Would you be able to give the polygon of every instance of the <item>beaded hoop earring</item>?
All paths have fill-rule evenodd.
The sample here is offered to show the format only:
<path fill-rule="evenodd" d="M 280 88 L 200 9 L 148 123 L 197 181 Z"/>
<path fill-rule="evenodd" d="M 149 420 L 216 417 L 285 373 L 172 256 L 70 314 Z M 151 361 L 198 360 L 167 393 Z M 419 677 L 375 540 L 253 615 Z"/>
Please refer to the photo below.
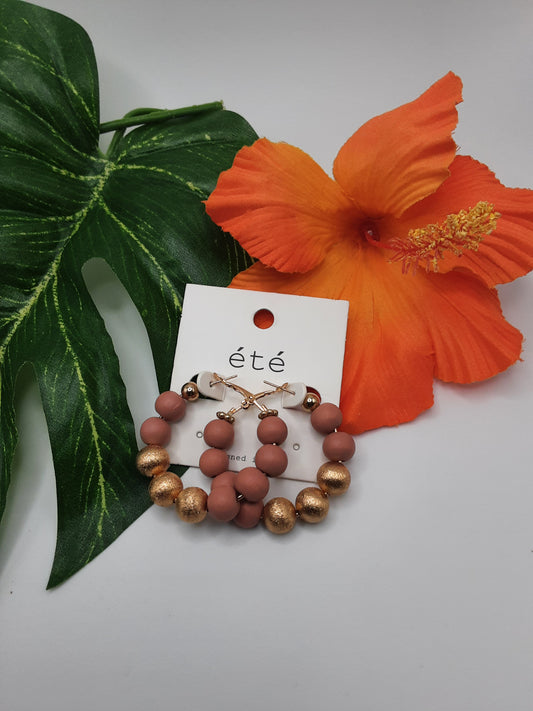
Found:
<path fill-rule="evenodd" d="M 270 532 L 283 535 L 293 529 L 297 518 L 312 524 L 324 520 L 329 510 L 329 497 L 344 494 L 350 486 L 351 476 L 344 462 L 350 460 L 356 450 L 353 439 L 349 434 L 337 431 L 342 422 L 342 411 L 333 403 L 321 403 L 319 394 L 311 388 L 306 390 L 300 408 L 310 414 L 312 428 L 324 437 L 322 449 L 327 460 L 317 471 L 317 486 L 308 486 L 301 490 L 293 503 L 285 497 L 276 497 L 263 503 L 270 487 L 269 478 L 283 475 L 289 462 L 282 446 L 288 436 L 287 426 L 276 410 L 266 407 L 261 399 L 280 392 L 294 394 L 287 382 L 280 386 L 267 382 L 273 389 L 254 394 L 232 381 L 236 376 L 224 378 L 213 372 L 210 385 L 221 384 L 238 392 L 242 397 L 240 405 L 225 412 L 221 411 L 204 427 L 203 436 L 208 447 L 199 458 L 199 467 L 203 474 L 212 480 L 210 494 L 199 487 L 184 488 L 180 477 L 168 471 L 170 459 L 165 447 L 171 441 L 170 423 L 178 422 L 185 416 L 188 404 L 199 400 L 200 393 L 196 382 L 190 381 L 181 388 L 181 395 L 172 391 L 163 392 L 156 400 L 155 409 L 159 416 L 148 418 L 141 426 L 140 435 L 146 446 L 137 454 L 137 469 L 150 478 L 149 494 L 155 504 L 167 507 L 175 504 L 178 515 L 184 522 L 199 523 L 208 515 L 215 520 L 223 522 L 233 521 L 240 528 L 252 528 L 262 520 Z M 230 471 L 227 450 L 233 445 L 235 414 L 254 406 L 259 409 L 258 439 L 261 444 L 255 456 L 255 466 L 242 469 L 238 472 Z"/>

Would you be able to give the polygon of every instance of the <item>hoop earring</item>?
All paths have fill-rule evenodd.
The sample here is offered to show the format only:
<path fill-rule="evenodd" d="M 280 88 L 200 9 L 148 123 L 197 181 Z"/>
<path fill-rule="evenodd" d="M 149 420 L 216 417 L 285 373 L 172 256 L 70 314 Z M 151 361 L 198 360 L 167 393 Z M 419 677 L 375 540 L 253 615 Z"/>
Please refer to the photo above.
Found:
<path fill-rule="evenodd" d="M 322 449 L 327 460 L 317 470 L 317 486 L 304 487 L 293 502 L 284 497 L 276 497 L 264 503 L 270 485 L 269 478 L 281 476 L 287 468 L 287 455 L 281 447 L 287 436 L 287 426 L 276 410 L 268 407 L 264 401 L 268 396 L 279 393 L 292 399 L 292 408 L 298 387 L 286 383 L 279 385 L 265 381 L 270 388 L 255 394 L 234 381 L 237 376 L 223 377 L 213 372 L 209 377 L 209 390 L 218 387 L 216 399 L 223 400 L 225 388 L 238 392 L 242 398 L 239 404 L 226 411 L 220 410 L 204 429 L 203 436 L 208 447 L 200 457 L 199 467 L 203 474 L 212 480 L 210 493 L 199 487 L 184 487 L 180 477 L 168 471 L 170 459 L 165 447 L 171 439 L 170 424 L 184 419 L 188 407 L 202 397 L 200 388 L 207 389 L 205 374 L 186 383 L 181 390 L 181 395 L 172 391 L 163 392 L 156 400 L 155 409 L 159 416 L 148 418 L 141 426 L 140 435 L 146 446 L 137 454 L 137 468 L 142 474 L 151 478 L 149 494 L 155 504 L 167 507 L 175 504 L 178 515 L 184 522 L 199 523 L 208 516 L 220 522 L 232 521 L 241 528 L 252 528 L 262 520 L 269 531 L 277 535 L 291 531 L 298 519 L 310 523 L 318 523 L 326 518 L 329 508 L 329 498 L 344 494 L 350 486 L 351 475 L 344 463 L 352 458 L 355 451 L 355 443 L 349 434 L 339 431 L 342 421 L 342 411 L 333 403 L 321 403 L 318 391 L 308 387 L 299 399 L 298 406 L 309 415 L 313 429 L 324 437 Z M 261 446 L 257 450 L 254 467 L 246 467 L 238 472 L 230 471 L 227 451 L 233 444 L 236 414 L 257 408 L 259 420 L 257 436 Z"/>

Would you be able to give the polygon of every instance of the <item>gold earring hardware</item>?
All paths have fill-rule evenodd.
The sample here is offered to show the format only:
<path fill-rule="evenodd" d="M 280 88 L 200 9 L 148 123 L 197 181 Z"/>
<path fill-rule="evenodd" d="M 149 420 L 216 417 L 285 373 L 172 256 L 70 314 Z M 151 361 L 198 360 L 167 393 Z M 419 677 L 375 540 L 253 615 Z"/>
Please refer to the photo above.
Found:
<path fill-rule="evenodd" d="M 274 416 L 278 415 L 278 411 L 274 409 L 268 408 L 262 403 L 258 401 L 267 396 L 282 392 L 287 392 L 294 395 L 294 391 L 290 390 L 288 383 L 277 385 L 268 381 L 262 381 L 267 385 L 274 389 L 266 390 L 254 394 L 236 383 L 228 382 L 238 377 L 235 375 L 225 378 L 213 372 L 214 380 L 210 382 L 210 387 L 221 383 L 243 396 L 243 399 L 238 407 L 231 408 L 228 412 L 220 411 L 216 413 L 217 418 L 233 423 L 235 419 L 234 415 L 241 410 L 247 410 L 250 406 L 255 405 L 259 410 L 259 419 L 263 419 L 269 416 Z"/>

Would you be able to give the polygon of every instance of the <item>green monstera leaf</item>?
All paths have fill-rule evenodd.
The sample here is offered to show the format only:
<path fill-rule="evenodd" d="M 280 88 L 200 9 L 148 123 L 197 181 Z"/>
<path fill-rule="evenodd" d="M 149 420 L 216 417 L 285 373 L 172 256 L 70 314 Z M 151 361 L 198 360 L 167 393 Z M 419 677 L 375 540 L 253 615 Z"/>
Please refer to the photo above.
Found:
<path fill-rule="evenodd" d="M 17 440 L 13 398 L 17 374 L 23 364 L 30 362 L 36 373 L 49 430 L 57 482 L 58 520 L 57 548 L 48 586 L 56 586 L 97 555 L 149 506 L 145 480 L 135 474 L 134 461 L 137 442 L 113 345 L 82 277 L 82 266 L 91 257 L 103 257 L 125 285 L 144 321 L 150 338 L 160 389 L 168 388 L 185 283 L 224 285 L 251 262 L 243 251 L 206 218 L 203 203 L 214 187 L 220 171 L 229 167 L 238 148 L 255 140 L 256 134 L 240 116 L 223 110 L 198 112 L 116 133 L 106 156 L 99 149 L 99 122 L 97 70 L 90 39 L 79 25 L 59 14 L 16 0 L 0 0 L 0 514 L 4 510 L 13 454 Z M 161 121 L 161 112 L 150 112 L 146 120 Z"/>

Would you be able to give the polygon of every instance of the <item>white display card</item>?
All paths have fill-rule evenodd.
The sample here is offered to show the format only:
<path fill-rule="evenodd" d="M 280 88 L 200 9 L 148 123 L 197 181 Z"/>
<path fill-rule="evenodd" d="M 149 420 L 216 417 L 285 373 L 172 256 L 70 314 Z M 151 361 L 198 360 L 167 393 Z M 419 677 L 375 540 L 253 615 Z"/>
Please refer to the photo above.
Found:
<path fill-rule="evenodd" d="M 186 287 L 171 385 L 171 389 L 180 392 L 183 384 L 202 371 L 202 388 L 209 390 L 210 373 L 216 373 L 225 378 L 236 376 L 232 381 L 254 394 L 271 388 L 264 381 L 280 385 L 286 383 L 295 384 L 294 391 L 301 394 L 304 384 L 318 390 L 323 402 L 339 403 L 349 303 L 344 301 L 204 286 L 191 284 Z M 288 468 L 282 477 L 315 483 L 317 469 L 325 459 L 321 449 L 323 438 L 310 427 L 309 414 L 300 409 L 290 409 L 292 396 L 280 393 L 263 398 L 260 402 L 277 410 L 289 429 L 288 438 L 282 446 L 288 455 Z M 200 399 L 188 405 L 186 417 L 172 426 L 172 439 L 168 449 L 172 462 L 197 467 L 200 455 L 207 447 L 203 441 L 203 429 L 208 422 L 216 417 L 216 412 L 239 406 L 243 396 L 223 385 L 216 385 L 212 393 L 224 400 Z M 229 451 L 230 469 L 237 471 L 247 466 L 253 466 L 256 451 L 261 445 L 256 434 L 259 410 L 255 405 L 235 413 L 235 442 Z M 254 324 L 254 314 L 263 309 L 269 310 L 275 319 L 269 328 L 260 328 Z"/>

